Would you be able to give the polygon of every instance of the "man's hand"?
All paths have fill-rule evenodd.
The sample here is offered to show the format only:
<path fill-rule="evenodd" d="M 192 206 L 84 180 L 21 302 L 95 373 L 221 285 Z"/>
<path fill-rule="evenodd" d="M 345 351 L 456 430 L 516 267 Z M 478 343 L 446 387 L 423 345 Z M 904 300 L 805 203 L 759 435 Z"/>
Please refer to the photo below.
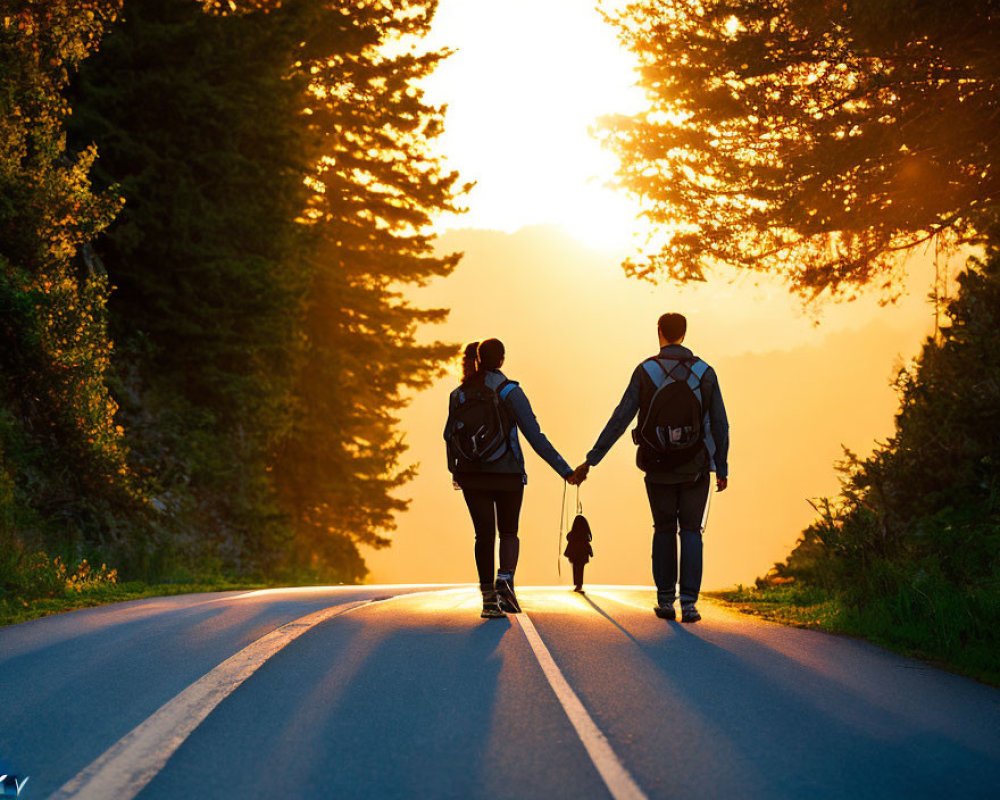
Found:
<path fill-rule="evenodd" d="M 717 492 L 722 492 L 727 488 L 728 484 L 728 478 L 716 478 L 716 486 Z"/>
<path fill-rule="evenodd" d="M 574 472 L 567 480 L 571 485 L 578 485 L 586 480 L 590 467 L 588 463 L 585 462 L 576 468 Z"/>

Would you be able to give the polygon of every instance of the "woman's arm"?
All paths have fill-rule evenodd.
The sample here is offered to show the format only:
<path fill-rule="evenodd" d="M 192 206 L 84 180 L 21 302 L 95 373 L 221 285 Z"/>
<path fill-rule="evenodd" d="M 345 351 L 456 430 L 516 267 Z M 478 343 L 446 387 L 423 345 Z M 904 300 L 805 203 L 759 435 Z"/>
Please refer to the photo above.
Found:
<path fill-rule="evenodd" d="M 553 468 L 561 477 L 566 478 L 573 474 L 573 470 L 549 441 L 541 430 L 527 397 L 520 386 L 515 386 L 507 396 L 507 400 L 513 412 L 517 426 L 521 431 L 535 452 Z"/>

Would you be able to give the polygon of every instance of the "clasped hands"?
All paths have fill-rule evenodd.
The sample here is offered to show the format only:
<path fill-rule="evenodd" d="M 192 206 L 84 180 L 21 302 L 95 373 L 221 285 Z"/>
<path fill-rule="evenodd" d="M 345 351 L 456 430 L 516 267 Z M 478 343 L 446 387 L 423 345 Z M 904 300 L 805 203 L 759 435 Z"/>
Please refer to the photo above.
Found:
<path fill-rule="evenodd" d="M 570 476 L 566 478 L 568 484 L 576 486 L 581 484 L 587 477 L 590 467 L 590 466 L 586 461 L 579 465 Z"/>

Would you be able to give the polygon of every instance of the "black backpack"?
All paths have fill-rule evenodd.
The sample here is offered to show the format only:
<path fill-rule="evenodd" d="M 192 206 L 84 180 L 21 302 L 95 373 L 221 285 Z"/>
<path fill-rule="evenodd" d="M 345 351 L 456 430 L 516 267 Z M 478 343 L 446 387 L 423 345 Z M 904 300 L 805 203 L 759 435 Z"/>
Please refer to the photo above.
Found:
<path fill-rule="evenodd" d="M 450 432 L 447 442 L 449 469 L 452 473 L 458 472 L 477 471 L 484 465 L 498 460 L 509 450 L 509 437 L 511 426 L 503 401 L 517 383 L 506 379 L 494 390 L 486 385 L 484 378 L 478 377 L 460 385 L 457 404 L 450 412 L 448 426 Z"/>
<path fill-rule="evenodd" d="M 701 380 L 708 368 L 707 364 L 695 356 L 647 359 L 642 366 L 655 387 L 649 404 L 632 433 L 634 442 L 638 445 L 637 464 L 644 471 L 666 471 L 687 463 L 699 455 L 704 448 L 703 408 L 701 392 Z"/>

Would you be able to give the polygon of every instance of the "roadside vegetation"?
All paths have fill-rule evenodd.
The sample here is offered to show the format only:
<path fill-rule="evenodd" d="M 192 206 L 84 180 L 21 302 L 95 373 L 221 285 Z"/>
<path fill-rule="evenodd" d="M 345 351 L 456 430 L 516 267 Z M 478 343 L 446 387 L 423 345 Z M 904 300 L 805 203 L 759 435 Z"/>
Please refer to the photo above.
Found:
<path fill-rule="evenodd" d="M 235 581 L 220 577 L 196 577 L 179 571 L 170 581 L 151 583 L 138 580 L 120 581 L 116 571 L 103 564 L 95 568 L 85 560 L 70 570 L 58 557 L 51 559 L 44 553 L 38 552 L 4 579 L 6 588 L 0 599 L 0 627 L 72 610 L 141 598 L 218 591 L 259 589 L 273 584 L 265 582 L 254 582 L 251 577 Z"/>
<path fill-rule="evenodd" d="M 1000 224 L 990 230 L 985 259 L 972 259 L 958 279 L 958 292 L 945 306 L 946 324 L 924 346 L 913 367 L 900 371 L 897 382 L 901 405 L 895 421 L 895 433 L 865 460 L 848 453 L 839 467 L 843 481 L 840 495 L 815 502 L 818 515 L 785 561 L 778 564 L 751 589 L 740 588 L 721 597 L 761 616 L 860 636 L 900 651 L 924 657 L 1000 685 L 1000 341 Z"/>
<path fill-rule="evenodd" d="M 445 310 L 412 308 L 401 296 L 402 288 L 454 270 L 460 256 L 434 254 L 430 215 L 454 208 L 463 188 L 430 148 L 443 128 L 443 110 L 426 104 L 419 83 L 448 53 L 420 50 L 436 6 L 435 0 L 284 0 L 10 0 L 0 15 L 0 604 L 3 608 L 113 596 L 181 576 L 210 576 L 204 581 L 361 581 L 367 573 L 360 546 L 384 547 L 406 501 L 397 494 L 413 475 L 397 423 L 405 391 L 426 386 L 456 349 L 447 343 L 417 343 L 418 327 L 444 319 Z"/>
<path fill-rule="evenodd" d="M 817 516 L 787 559 L 751 587 L 721 595 L 745 610 L 785 622 L 856 635 L 995 683 L 1000 682 L 1000 138 L 992 136 L 1000 94 L 1000 20 L 992 0 L 956 0 L 942 3 L 719 0 L 639 1 L 609 16 L 638 59 L 648 103 L 639 114 L 605 119 L 602 135 L 620 157 L 619 185 L 645 200 L 649 221 L 662 227 L 655 247 L 623 264 L 628 273 L 647 279 L 702 280 L 718 263 L 779 276 L 807 302 L 875 290 L 890 301 L 906 283 L 906 255 L 932 249 L 941 272 L 931 292 L 940 324 L 913 365 L 898 372 L 899 405 L 894 434 L 867 458 L 844 454 L 840 495 L 815 502 Z M 950 280 L 947 258 L 960 244 L 980 253 Z"/>

